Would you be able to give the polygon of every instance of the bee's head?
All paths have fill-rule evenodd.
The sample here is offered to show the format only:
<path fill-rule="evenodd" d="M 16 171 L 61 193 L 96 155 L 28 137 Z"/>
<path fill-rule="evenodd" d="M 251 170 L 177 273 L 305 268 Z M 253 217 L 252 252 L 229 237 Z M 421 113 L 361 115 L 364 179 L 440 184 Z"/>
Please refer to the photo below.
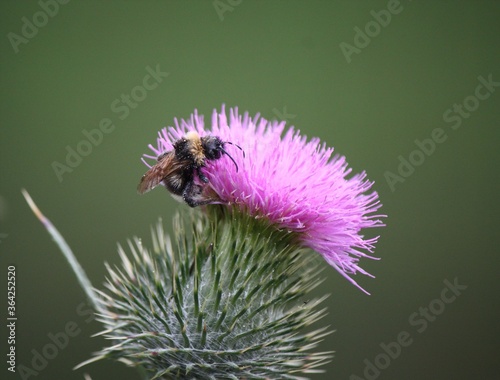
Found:
<path fill-rule="evenodd" d="M 207 159 L 212 160 L 219 159 L 223 152 L 227 154 L 224 149 L 224 142 L 217 137 L 213 136 L 207 136 L 202 138 L 202 144 L 205 155 Z"/>
<path fill-rule="evenodd" d="M 226 154 L 232 161 L 236 167 L 237 172 L 238 170 L 238 166 L 235 161 L 224 148 L 226 143 L 234 145 L 241 149 L 238 145 L 227 142 L 223 142 L 219 137 L 213 136 L 206 136 L 201 139 L 204 153 L 207 159 L 211 160 L 215 160 L 221 158 L 222 154 Z"/>

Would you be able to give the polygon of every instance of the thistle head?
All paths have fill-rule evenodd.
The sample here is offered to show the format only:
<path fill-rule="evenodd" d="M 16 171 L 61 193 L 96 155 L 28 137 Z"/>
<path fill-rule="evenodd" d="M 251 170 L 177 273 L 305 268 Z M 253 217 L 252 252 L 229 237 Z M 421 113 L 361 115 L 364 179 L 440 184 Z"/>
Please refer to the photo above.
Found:
<path fill-rule="evenodd" d="M 364 172 L 352 175 L 344 156 L 333 155 L 333 150 L 315 138 L 309 140 L 292 127 L 286 130 L 284 122 L 270 122 L 258 116 L 240 115 L 237 109 L 231 109 L 228 118 L 223 106 L 221 113 L 214 111 L 210 130 L 205 128 L 203 117 L 195 113 L 190 118 L 160 131 L 156 146 L 150 145 L 153 154 L 143 157 L 144 163 L 170 152 L 169 158 L 174 159 L 172 152 L 179 142 L 196 135 L 208 159 L 201 164 L 192 163 L 176 178 L 189 192 L 193 206 L 211 203 L 174 219 L 174 233 L 172 239 L 165 233 L 161 221 L 152 230 L 152 244 L 145 244 L 138 238 L 128 242 L 128 253 L 120 246 L 121 265 L 107 268 L 109 273 L 104 291 L 90 289 L 88 280 L 79 266 L 72 264 L 105 328 L 102 334 L 113 343 L 85 363 L 105 358 L 112 358 L 141 368 L 148 379 L 299 379 L 301 375 L 321 371 L 316 368 L 330 359 L 331 353 L 311 352 L 328 332 L 323 328 L 308 327 L 324 316 L 326 310 L 316 308 L 324 298 L 312 298 L 309 292 L 320 284 L 316 256 L 309 251 L 314 250 L 349 281 L 359 287 L 352 277 L 358 273 L 370 275 L 359 266 L 359 258 L 371 258 L 377 238 L 363 238 L 362 229 L 384 226 L 377 212 L 381 204 Z M 62 249 L 73 264 L 77 262 L 63 245 Z M 190 183 L 197 176 L 202 183 Z M 190 151 L 182 156 L 188 161 Z"/>

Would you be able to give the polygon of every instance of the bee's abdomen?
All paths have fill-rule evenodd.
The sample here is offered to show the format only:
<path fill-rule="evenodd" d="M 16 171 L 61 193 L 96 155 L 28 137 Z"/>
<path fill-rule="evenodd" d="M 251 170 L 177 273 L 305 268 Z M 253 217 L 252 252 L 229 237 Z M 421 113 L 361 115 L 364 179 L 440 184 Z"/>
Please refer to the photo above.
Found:
<path fill-rule="evenodd" d="M 184 170 L 167 177 L 163 181 L 163 183 L 170 192 L 176 195 L 182 195 L 187 184 L 188 183 L 193 180 L 192 170 Z"/>

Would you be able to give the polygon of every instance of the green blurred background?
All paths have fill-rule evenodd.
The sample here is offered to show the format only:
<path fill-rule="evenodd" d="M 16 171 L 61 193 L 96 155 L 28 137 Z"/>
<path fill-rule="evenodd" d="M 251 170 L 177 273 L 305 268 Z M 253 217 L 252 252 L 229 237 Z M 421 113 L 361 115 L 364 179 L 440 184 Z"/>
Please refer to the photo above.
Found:
<path fill-rule="evenodd" d="M 320 350 L 336 350 L 336 356 L 315 379 L 349 379 L 352 374 L 364 379 L 365 359 L 373 363 L 382 350 L 380 344 L 395 341 L 402 331 L 408 332 L 413 342 L 372 379 L 498 379 L 500 346 L 499 333 L 498 253 L 499 177 L 499 124 L 500 88 L 493 86 L 487 100 L 474 100 L 479 75 L 500 82 L 500 1 L 389 2 L 274 1 L 224 0 L 214 1 L 69 1 L 45 20 L 39 2 L 5 1 L 1 3 L 1 110 L 0 249 L 1 287 L 6 288 L 8 264 L 17 267 L 17 364 L 32 368 L 33 350 L 40 352 L 70 321 L 78 325 L 78 332 L 34 379 L 81 379 L 88 372 L 94 380 L 114 378 L 140 379 L 136 372 L 119 363 L 100 362 L 73 372 L 72 368 L 106 343 L 100 338 L 89 338 L 101 328 L 97 322 L 89 322 L 84 294 L 60 252 L 25 203 L 19 190 L 25 187 L 71 245 L 94 285 L 101 286 L 105 273 L 103 262 L 117 263 L 116 244 L 135 234 L 149 240 L 149 227 L 161 216 L 167 221 L 181 206 L 161 190 L 139 197 L 135 188 L 145 168 L 139 159 L 162 126 L 171 124 L 174 117 L 185 118 L 196 108 L 207 117 L 223 103 L 272 119 L 285 119 L 308 136 L 317 136 L 345 156 L 355 172 L 366 170 L 384 204 L 383 212 L 389 215 L 375 254 L 383 260 L 360 262 L 377 279 L 356 278 L 372 295 L 366 296 L 329 267 L 323 271 L 326 281 L 317 294 L 330 293 L 328 317 L 321 322 L 337 330 L 325 339 Z M 52 163 L 66 164 L 67 146 L 74 149 L 106 117 L 116 126 L 76 167 L 57 178 Z M 447 137 L 408 177 L 390 187 L 386 172 L 398 175 L 399 157 L 419 159 L 415 140 L 429 139 L 436 128 L 442 128 Z M 169 73 L 155 89 L 134 95 L 146 97 L 128 110 L 112 111 L 114 101 L 141 84 L 149 66 Z M 421 334 L 410 322 L 411 315 L 430 304 L 438 314 Z M 455 281 L 468 287 L 442 311 L 439 300 L 446 280 Z M 444 113 L 465 101 L 474 111 L 453 123 L 444 121 Z M 340 44 L 355 45 L 356 26 L 373 34 L 369 42 L 356 39 L 359 49 L 347 58 Z M 34 21 L 41 25 L 35 35 L 21 42 L 24 20 Z M 1 327 L 1 357 L 6 358 L 6 327 Z M 21 378 L 9 372 L 3 359 L 1 378 Z M 5 325 L 5 291 L 1 291 L 1 316 Z M 399 11 L 384 19 L 388 8 Z M 386 26 L 374 23 L 377 15 Z"/>

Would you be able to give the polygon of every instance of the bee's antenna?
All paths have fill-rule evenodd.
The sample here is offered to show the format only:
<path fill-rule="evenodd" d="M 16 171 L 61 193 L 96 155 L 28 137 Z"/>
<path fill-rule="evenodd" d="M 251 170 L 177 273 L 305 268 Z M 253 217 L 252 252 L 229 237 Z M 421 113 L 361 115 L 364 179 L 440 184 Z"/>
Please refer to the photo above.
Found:
<path fill-rule="evenodd" d="M 245 153 L 243 149 L 238 145 L 234 143 L 227 141 L 226 143 L 230 144 L 237 147 L 238 148 L 242 151 L 243 155 L 243 157 L 245 157 Z"/>
<path fill-rule="evenodd" d="M 234 159 L 229 155 L 229 153 L 222 148 L 221 147 L 221 151 L 225 154 L 231 159 L 235 166 L 238 173 L 238 166 Z"/>

